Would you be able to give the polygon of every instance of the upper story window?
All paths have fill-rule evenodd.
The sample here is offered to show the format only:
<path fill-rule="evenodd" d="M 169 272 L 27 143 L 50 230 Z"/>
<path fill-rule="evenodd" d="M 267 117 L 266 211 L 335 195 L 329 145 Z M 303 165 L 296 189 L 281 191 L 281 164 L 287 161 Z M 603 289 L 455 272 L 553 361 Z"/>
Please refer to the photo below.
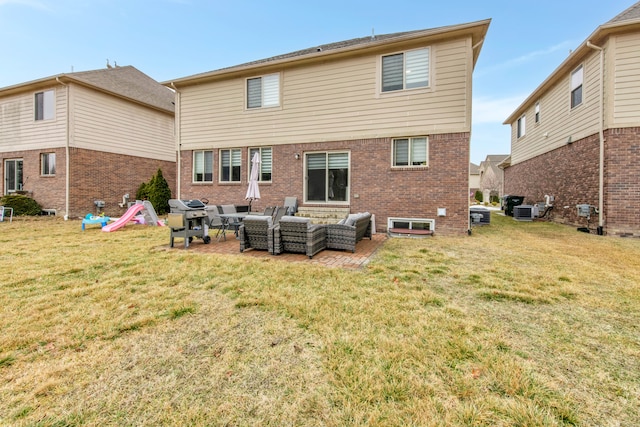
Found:
<path fill-rule="evenodd" d="M 210 150 L 206 151 L 193 151 L 193 182 L 213 182 L 213 151 Z"/>
<path fill-rule="evenodd" d="M 517 138 L 521 138 L 521 137 L 525 136 L 526 130 L 526 116 L 524 115 L 517 120 Z"/>
<path fill-rule="evenodd" d="M 274 107 L 280 105 L 280 74 L 272 74 L 265 76 L 247 79 L 247 108 L 255 108 Z"/>
<path fill-rule="evenodd" d="M 259 153 L 261 162 L 260 163 L 260 168 L 258 176 L 258 180 L 262 182 L 270 182 L 272 179 L 272 147 L 262 147 L 260 148 L 249 148 L 249 166 L 248 170 L 251 174 L 252 160 L 255 153 Z"/>
<path fill-rule="evenodd" d="M 573 108 L 581 104 L 582 104 L 583 94 L 583 66 L 581 65 L 575 70 L 571 74 L 571 108 Z"/>
<path fill-rule="evenodd" d="M 408 89 L 429 87 L 429 72 L 430 48 L 424 48 L 385 56 L 382 57 L 382 92 L 394 91 Z"/>
<path fill-rule="evenodd" d="M 540 121 L 540 104 L 538 101 L 535 105 L 535 123 L 539 123 Z"/>
<path fill-rule="evenodd" d="M 50 176 L 55 175 L 56 171 L 56 157 L 55 153 L 41 153 L 41 175 L 46 176 Z"/>
<path fill-rule="evenodd" d="M 220 149 L 220 182 L 241 182 L 241 149 Z"/>
<path fill-rule="evenodd" d="M 427 166 L 428 152 L 427 137 L 416 137 L 412 138 L 401 138 L 393 140 L 393 166 L 398 167 Z"/>
<path fill-rule="evenodd" d="M 45 120 L 52 120 L 55 116 L 55 92 L 52 90 L 41 92 L 35 93 L 35 99 L 34 118 L 36 121 Z"/>

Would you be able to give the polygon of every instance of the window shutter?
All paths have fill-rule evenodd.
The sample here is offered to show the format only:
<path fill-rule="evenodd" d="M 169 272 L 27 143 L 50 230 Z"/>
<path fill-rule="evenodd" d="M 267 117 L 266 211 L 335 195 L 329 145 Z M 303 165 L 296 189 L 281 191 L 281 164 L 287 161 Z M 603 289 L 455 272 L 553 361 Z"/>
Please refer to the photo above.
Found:
<path fill-rule="evenodd" d="M 382 59 L 382 91 L 384 92 L 388 91 L 401 90 L 403 89 L 403 54 L 396 54 L 394 55 L 384 56 Z"/>
<path fill-rule="evenodd" d="M 260 78 L 247 79 L 247 108 L 257 108 L 262 106 L 261 100 L 262 96 L 262 79 Z"/>
<path fill-rule="evenodd" d="M 421 49 L 417 50 L 406 52 L 406 62 L 405 66 L 406 80 L 406 89 L 413 88 L 424 87 L 428 86 L 429 58 L 429 49 Z"/>
<path fill-rule="evenodd" d="M 263 91 L 263 107 L 275 106 L 279 106 L 279 97 L 280 93 L 279 86 L 279 74 L 275 74 L 266 76 L 262 77 Z"/>

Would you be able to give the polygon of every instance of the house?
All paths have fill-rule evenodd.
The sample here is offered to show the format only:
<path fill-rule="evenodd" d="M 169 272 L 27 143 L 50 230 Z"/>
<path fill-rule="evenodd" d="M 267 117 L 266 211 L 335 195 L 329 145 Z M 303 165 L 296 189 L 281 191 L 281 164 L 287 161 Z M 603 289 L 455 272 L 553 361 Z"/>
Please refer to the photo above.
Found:
<path fill-rule="evenodd" d="M 480 183 L 479 187 L 483 193 L 483 202 L 490 202 L 490 198 L 502 198 L 504 181 L 503 170 L 498 166 L 510 156 L 506 155 L 487 155 L 484 161 L 481 162 L 478 168 L 479 178 Z"/>
<path fill-rule="evenodd" d="M 480 190 L 480 178 L 479 165 L 474 163 L 470 162 L 469 169 L 469 197 L 471 202 L 475 202 L 475 193 Z"/>
<path fill-rule="evenodd" d="M 0 149 L 2 181 L 2 194 L 20 193 L 31 195 L 46 211 L 70 218 L 100 211 L 110 215 L 121 215 L 127 207 L 123 198 L 127 193 L 133 202 L 139 185 L 148 181 L 160 168 L 171 187 L 175 190 L 175 174 L 176 156 L 174 132 L 174 93 L 132 66 L 117 66 L 93 71 L 65 73 L 0 89 Z"/>
<path fill-rule="evenodd" d="M 281 204 L 286 196 L 297 196 L 301 214 L 335 209 L 343 213 L 368 211 L 375 215 L 377 230 L 386 231 L 389 218 L 424 218 L 439 234 L 463 234 L 469 229 L 469 169 L 471 121 L 472 75 L 490 20 L 431 29 L 366 37 L 318 46 L 266 59 L 164 82 L 176 92 L 176 115 L 178 158 L 178 194 L 184 199 L 205 197 L 215 204 L 243 202 L 250 172 L 250 160 L 257 151 L 262 160 L 259 178 L 261 199 L 253 203 L 254 209 Z"/>
<path fill-rule="evenodd" d="M 505 165 L 505 193 L 524 196 L 527 204 L 544 201 L 546 196 L 552 196 L 554 200 L 550 218 L 554 220 L 583 228 L 587 227 L 599 234 L 640 237 L 640 1 L 599 27 L 567 57 L 565 61 L 507 118 L 504 124 L 511 126 L 511 157 Z"/>

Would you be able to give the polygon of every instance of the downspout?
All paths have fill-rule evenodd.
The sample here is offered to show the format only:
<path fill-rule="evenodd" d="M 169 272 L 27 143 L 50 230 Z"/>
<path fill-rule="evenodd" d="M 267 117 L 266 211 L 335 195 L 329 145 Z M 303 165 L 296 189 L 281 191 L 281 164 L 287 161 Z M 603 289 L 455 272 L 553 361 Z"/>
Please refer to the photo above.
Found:
<path fill-rule="evenodd" d="M 599 79 L 599 184 L 598 207 L 598 222 L 597 235 L 603 235 L 603 220 L 604 198 L 604 122 L 603 124 L 604 116 L 604 86 L 603 82 L 604 56 L 604 49 L 591 43 L 590 41 L 587 41 L 587 47 L 599 51 L 600 60 Z"/>
<path fill-rule="evenodd" d="M 176 198 L 181 200 L 181 94 L 172 81 L 169 85 L 175 90 L 176 96 L 176 100 L 174 120 L 174 133 L 175 133 L 177 157 L 176 172 L 177 179 L 176 180 Z"/>
<path fill-rule="evenodd" d="M 65 86 L 66 92 L 66 106 L 65 113 L 66 117 L 65 130 L 65 212 L 64 219 L 66 222 L 69 218 L 70 200 L 70 158 L 69 160 L 70 152 L 70 135 L 69 130 L 70 112 L 69 108 L 70 104 L 69 95 L 69 86 L 61 81 L 60 81 L 59 77 L 56 77 L 56 81 L 61 85 Z"/>

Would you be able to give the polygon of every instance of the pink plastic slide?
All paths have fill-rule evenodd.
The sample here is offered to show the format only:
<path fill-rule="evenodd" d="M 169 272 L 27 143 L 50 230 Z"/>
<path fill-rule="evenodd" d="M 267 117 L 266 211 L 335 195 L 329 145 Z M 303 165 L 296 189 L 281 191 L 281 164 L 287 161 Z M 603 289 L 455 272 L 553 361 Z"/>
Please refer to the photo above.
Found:
<path fill-rule="evenodd" d="M 125 213 L 125 214 L 116 221 L 103 227 L 102 226 L 102 231 L 109 232 L 114 231 L 124 226 L 134 218 L 137 213 L 144 209 L 144 204 L 133 204 Z"/>

